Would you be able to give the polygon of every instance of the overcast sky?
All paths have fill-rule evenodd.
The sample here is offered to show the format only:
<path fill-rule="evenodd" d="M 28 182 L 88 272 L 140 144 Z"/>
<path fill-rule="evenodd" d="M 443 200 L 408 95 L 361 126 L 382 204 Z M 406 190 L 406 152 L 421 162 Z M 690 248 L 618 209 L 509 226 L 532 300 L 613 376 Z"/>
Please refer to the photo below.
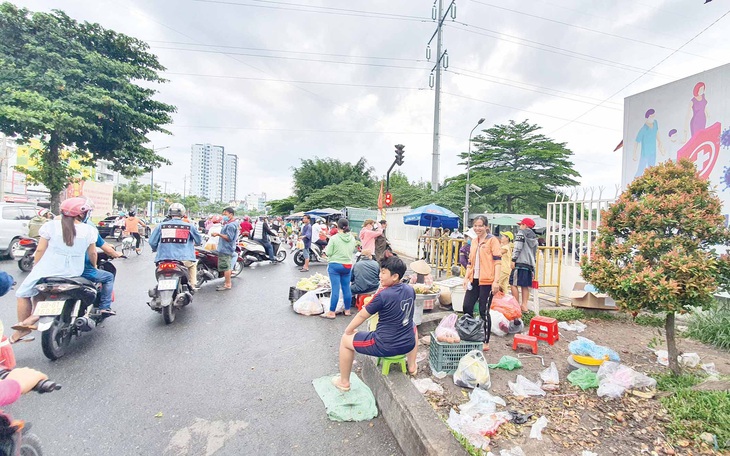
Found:
<path fill-rule="evenodd" d="M 209 142 L 239 156 L 238 198 L 264 190 L 271 200 L 291 195 L 291 170 L 301 158 L 330 157 L 353 162 L 363 155 L 381 176 L 393 160 L 393 144 L 406 144 L 403 170 L 410 179 L 430 182 L 435 92 L 429 88 L 429 74 L 436 56 L 434 39 L 431 61 L 426 61 L 426 45 L 436 28 L 431 18 L 432 0 L 372 0 L 350 1 L 322 0 L 22 0 L 14 3 L 35 10 L 61 9 L 75 19 L 88 21 L 147 41 L 164 66 L 169 83 L 159 86 L 158 99 L 177 106 L 171 136 L 156 134 L 149 137 L 154 147 L 170 146 L 161 153 L 174 163 L 154 174 L 172 190 L 183 191 L 182 177 L 190 172 L 190 145 Z M 622 138 L 623 97 L 727 63 L 729 15 L 707 29 L 728 10 L 728 1 L 682 0 L 458 0 L 455 21 L 444 26 L 444 45 L 448 52 L 448 69 L 443 75 L 441 117 L 441 179 L 463 172 L 456 154 L 467 150 L 469 132 L 481 116 L 486 118 L 484 126 L 527 119 L 544 127 L 543 133 L 573 149 L 582 184 L 612 188 L 620 183 L 621 154 L 611 152 Z"/>

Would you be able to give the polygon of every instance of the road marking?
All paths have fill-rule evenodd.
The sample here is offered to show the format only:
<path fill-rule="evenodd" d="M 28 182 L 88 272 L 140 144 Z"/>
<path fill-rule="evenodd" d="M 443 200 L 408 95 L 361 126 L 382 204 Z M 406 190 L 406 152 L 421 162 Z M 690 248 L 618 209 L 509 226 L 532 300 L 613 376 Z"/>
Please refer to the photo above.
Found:
<path fill-rule="evenodd" d="M 243 421 L 209 421 L 204 419 L 196 418 L 195 423 L 176 432 L 165 450 L 164 454 L 172 456 L 199 455 L 212 456 L 225 445 L 226 441 L 239 432 L 247 428 L 250 423 Z"/>

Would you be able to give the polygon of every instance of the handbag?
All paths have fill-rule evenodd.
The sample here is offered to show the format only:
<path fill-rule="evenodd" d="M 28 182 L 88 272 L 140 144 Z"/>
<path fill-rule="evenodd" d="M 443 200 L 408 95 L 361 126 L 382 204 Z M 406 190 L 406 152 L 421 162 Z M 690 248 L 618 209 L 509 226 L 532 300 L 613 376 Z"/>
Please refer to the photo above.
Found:
<path fill-rule="evenodd" d="M 478 317 L 472 317 L 465 314 L 459 318 L 456 324 L 456 329 L 461 340 L 475 342 L 483 342 L 485 339 L 484 323 L 482 319 Z"/>

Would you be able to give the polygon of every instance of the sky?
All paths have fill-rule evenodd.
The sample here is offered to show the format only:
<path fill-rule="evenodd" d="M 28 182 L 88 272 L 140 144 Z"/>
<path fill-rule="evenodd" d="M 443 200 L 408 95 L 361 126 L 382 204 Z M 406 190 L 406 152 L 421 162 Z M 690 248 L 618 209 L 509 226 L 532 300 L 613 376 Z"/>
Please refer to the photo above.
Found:
<path fill-rule="evenodd" d="M 379 176 L 384 176 L 394 157 L 394 144 L 405 144 L 405 164 L 399 169 L 414 181 L 431 182 L 435 93 L 428 81 L 436 60 L 436 39 L 432 41 L 430 62 L 426 58 L 426 47 L 437 27 L 432 18 L 433 0 L 363 0 L 356 2 L 301 0 L 25 0 L 13 2 L 34 11 L 62 10 L 78 21 L 89 21 L 146 41 L 166 69 L 163 76 L 170 81 L 157 87 L 157 99 L 177 106 L 168 134 L 150 134 L 150 145 L 173 163 L 155 172 L 155 181 L 182 194 L 184 177 L 190 174 L 190 147 L 196 143 L 212 143 L 239 157 L 237 197 L 264 191 L 271 200 L 292 194 L 292 170 L 303 159 L 318 157 L 354 162 L 364 156 Z M 443 26 L 443 42 L 448 54 L 448 67 L 442 73 L 440 140 L 440 181 L 466 171 L 457 155 L 468 150 L 470 131 L 483 116 L 483 127 L 527 119 L 543 128 L 541 132 L 571 149 L 582 186 L 605 187 L 610 194 L 621 181 L 621 154 L 612 152 L 622 138 L 623 98 L 726 63 L 730 49 L 725 31 L 730 25 L 729 2 L 696 0 L 457 0 L 455 20 L 449 16 Z"/>

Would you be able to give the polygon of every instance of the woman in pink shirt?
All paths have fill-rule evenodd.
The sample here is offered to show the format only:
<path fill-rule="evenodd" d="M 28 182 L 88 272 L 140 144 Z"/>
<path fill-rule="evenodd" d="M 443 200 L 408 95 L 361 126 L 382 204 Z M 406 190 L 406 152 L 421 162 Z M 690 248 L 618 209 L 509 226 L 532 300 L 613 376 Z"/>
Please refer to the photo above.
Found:
<path fill-rule="evenodd" d="M 375 220 L 368 219 L 363 222 L 363 227 L 359 234 L 359 238 L 361 242 L 361 246 L 362 250 L 370 250 L 371 252 L 375 251 L 375 239 L 379 236 L 381 236 L 383 231 L 379 224 L 374 229 Z"/>

